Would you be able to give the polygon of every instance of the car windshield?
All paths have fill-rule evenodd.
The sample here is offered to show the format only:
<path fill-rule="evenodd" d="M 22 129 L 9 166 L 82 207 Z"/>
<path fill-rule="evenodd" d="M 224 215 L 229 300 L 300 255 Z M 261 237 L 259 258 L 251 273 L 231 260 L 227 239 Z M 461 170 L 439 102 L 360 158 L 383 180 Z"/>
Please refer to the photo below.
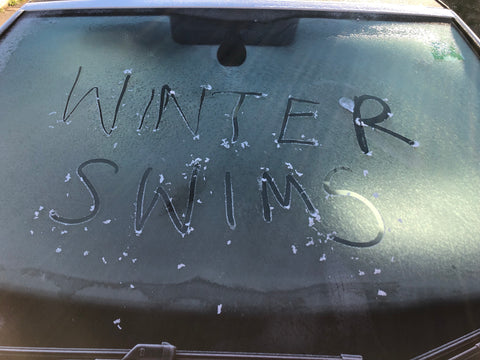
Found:
<path fill-rule="evenodd" d="M 123 341 L 130 345 L 139 342 L 168 340 L 183 348 L 285 352 L 364 353 L 384 351 L 385 338 L 435 330 L 426 319 L 453 308 L 445 323 L 458 319 L 458 328 L 469 322 L 465 308 L 479 300 L 480 210 L 480 141 L 480 60 L 456 28 L 448 21 L 393 21 L 365 16 L 345 18 L 308 13 L 262 12 L 256 17 L 238 10 L 233 14 L 172 10 L 153 13 L 25 13 L 0 39 L 1 225 L 0 286 L 15 302 L 7 306 L 30 308 L 17 322 L 4 320 L 5 341 L 9 344 L 80 346 L 116 345 Z M 9 326 L 28 323 L 38 300 L 47 311 L 32 326 L 38 332 L 12 333 Z M 403 349 L 405 356 L 428 348 L 435 341 L 426 336 L 412 349 Z M 61 318 L 56 337 L 41 335 L 51 319 Z M 96 339 L 95 326 L 105 340 Z"/>

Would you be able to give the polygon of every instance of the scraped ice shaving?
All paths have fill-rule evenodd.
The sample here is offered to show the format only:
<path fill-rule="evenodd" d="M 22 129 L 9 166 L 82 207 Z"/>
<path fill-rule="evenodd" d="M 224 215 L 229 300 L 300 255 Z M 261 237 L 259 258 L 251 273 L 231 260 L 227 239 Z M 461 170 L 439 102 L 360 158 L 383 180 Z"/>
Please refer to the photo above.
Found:
<path fill-rule="evenodd" d="M 393 263 L 395 260 L 393 256 L 392 255 L 391 262 Z"/>
<path fill-rule="evenodd" d="M 69 172 L 65 177 L 65 178 L 64 182 L 68 182 L 71 178 L 71 176 Z"/>
<path fill-rule="evenodd" d="M 133 289 L 136 287 L 132 284 L 130 284 L 130 288 Z"/>
<path fill-rule="evenodd" d="M 111 223 L 111 219 L 106 219 L 108 220 L 102 221 L 103 224 L 107 224 Z"/>
<path fill-rule="evenodd" d="M 353 113 L 354 109 L 354 101 L 351 99 L 346 97 L 342 97 L 339 99 L 339 103 L 341 107 L 347 110 L 352 113 Z"/>
<path fill-rule="evenodd" d="M 113 144 L 113 148 L 115 149 L 118 145 L 118 143 L 117 142 Z"/>
<path fill-rule="evenodd" d="M 107 262 L 105 258 L 106 257 L 103 257 L 101 258 L 103 263 L 106 264 L 107 264 Z"/>
<path fill-rule="evenodd" d="M 381 273 L 381 269 L 376 269 L 375 267 L 374 271 L 374 275 L 380 274 Z"/>
<path fill-rule="evenodd" d="M 217 315 L 221 314 L 222 310 L 222 304 L 218 304 L 220 305 L 217 305 Z"/>
<path fill-rule="evenodd" d="M 304 245 L 308 246 L 306 247 L 314 245 L 314 241 L 312 237 L 310 237 L 306 238 L 310 240 Z"/>
<path fill-rule="evenodd" d="M 56 253 L 61 253 L 62 249 L 59 247 L 57 248 L 56 249 Z"/>
<path fill-rule="evenodd" d="M 295 245 L 291 245 L 291 247 L 293 254 L 296 254 L 297 253 L 297 249 Z"/>
<path fill-rule="evenodd" d="M 127 252 L 123 252 L 122 254 L 125 258 L 126 256 L 127 258 L 128 254 Z"/>
<path fill-rule="evenodd" d="M 414 141 L 414 142 L 411 146 L 415 148 L 420 146 L 420 143 L 416 141 Z"/>
<path fill-rule="evenodd" d="M 132 263 L 136 263 L 137 262 L 137 258 L 133 258 L 135 259 L 132 259 Z"/>
<path fill-rule="evenodd" d="M 89 251 L 87 250 L 83 252 L 83 256 L 88 256 L 89 255 Z"/>
<path fill-rule="evenodd" d="M 364 276 L 365 274 L 365 272 L 360 270 L 359 271 L 359 276 Z"/>
<path fill-rule="evenodd" d="M 209 84 L 204 84 L 206 85 L 201 85 L 200 87 L 207 90 L 212 90 L 212 86 Z"/>
<path fill-rule="evenodd" d="M 372 151 L 369 151 L 369 152 L 364 155 L 371 156 L 372 156 Z"/>
<path fill-rule="evenodd" d="M 204 163 L 208 163 L 210 160 L 210 158 L 206 157 L 204 161 L 206 162 Z"/>
<path fill-rule="evenodd" d="M 393 117 L 394 114 L 392 113 L 387 113 L 387 114 L 389 118 Z"/>
<path fill-rule="evenodd" d="M 122 72 L 125 74 L 132 74 L 132 70 L 134 69 L 126 69 Z"/>
<path fill-rule="evenodd" d="M 363 173 L 364 176 L 367 176 L 368 174 L 368 170 L 364 170 Z"/>
<path fill-rule="evenodd" d="M 88 231 L 88 227 L 85 226 L 84 229 L 84 231 Z"/>
<path fill-rule="evenodd" d="M 197 199 L 197 203 L 202 204 L 202 201 L 199 199 Z"/>
<path fill-rule="evenodd" d="M 193 136 L 193 140 L 199 140 L 200 136 L 200 134 L 196 134 L 198 135 Z"/>
<path fill-rule="evenodd" d="M 324 262 L 322 261 L 326 261 L 326 255 L 324 252 L 322 256 L 319 260 L 319 261 Z"/>
<path fill-rule="evenodd" d="M 298 174 L 296 175 L 300 177 L 303 176 L 303 173 L 301 173 L 296 170 L 295 169 L 295 173 Z"/>
<path fill-rule="evenodd" d="M 65 234 L 69 232 L 66 230 L 64 230 L 60 232 L 63 236 Z"/>
<path fill-rule="evenodd" d="M 177 269 L 179 270 L 185 267 L 186 267 L 186 265 L 182 263 L 177 265 Z"/>
<path fill-rule="evenodd" d="M 121 319 L 119 318 L 115 320 L 114 319 L 113 324 L 116 325 L 119 330 L 123 329 L 122 328 L 120 325 L 121 321 Z"/>
<path fill-rule="evenodd" d="M 387 293 L 384 291 L 379 289 L 377 293 L 378 296 L 387 296 Z"/>
<path fill-rule="evenodd" d="M 222 139 L 221 147 L 222 146 L 228 149 L 229 147 L 230 149 L 230 145 L 226 138 Z"/>
<path fill-rule="evenodd" d="M 40 211 L 44 209 L 43 205 L 42 207 L 41 205 L 38 210 Z"/>
<path fill-rule="evenodd" d="M 293 169 L 293 167 L 291 163 L 287 162 L 285 162 L 285 166 L 286 165 L 288 169 Z"/>
<path fill-rule="evenodd" d="M 164 178 L 163 174 L 160 174 L 159 177 L 159 181 L 160 185 L 162 182 L 163 184 Z"/>
<path fill-rule="evenodd" d="M 246 147 L 250 147 L 249 143 L 247 142 L 249 141 L 245 141 L 241 143 L 241 146 L 244 150 Z"/>
<path fill-rule="evenodd" d="M 90 211 L 93 212 L 95 208 L 95 207 L 93 204 L 90 208 Z"/>
<path fill-rule="evenodd" d="M 231 240 L 228 240 L 227 243 L 227 245 L 231 245 L 232 241 L 231 243 Z"/>

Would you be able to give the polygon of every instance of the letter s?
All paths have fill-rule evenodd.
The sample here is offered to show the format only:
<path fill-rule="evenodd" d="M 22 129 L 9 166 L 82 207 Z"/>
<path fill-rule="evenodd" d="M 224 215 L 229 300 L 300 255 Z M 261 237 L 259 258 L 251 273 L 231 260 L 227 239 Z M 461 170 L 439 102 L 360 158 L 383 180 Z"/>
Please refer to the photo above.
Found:
<path fill-rule="evenodd" d="M 378 230 L 376 237 L 372 240 L 367 242 L 356 242 L 341 238 L 336 236 L 333 240 L 342 244 L 355 247 L 370 247 L 375 245 L 379 243 L 382 239 L 384 235 L 385 231 L 385 226 L 382 218 L 379 212 L 372 203 L 365 198 L 359 194 L 352 191 L 346 190 L 335 190 L 330 187 L 330 181 L 333 175 L 338 172 L 342 170 L 347 171 L 353 171 L 347 167 L 337 167 L 330 171 L 326 176 L 323 182 L 323 186 L 325 191 L 330 195 L 349 196 L 357 199 L 367 206 L 374 216 L 377 222 L 377 226 Z"/>

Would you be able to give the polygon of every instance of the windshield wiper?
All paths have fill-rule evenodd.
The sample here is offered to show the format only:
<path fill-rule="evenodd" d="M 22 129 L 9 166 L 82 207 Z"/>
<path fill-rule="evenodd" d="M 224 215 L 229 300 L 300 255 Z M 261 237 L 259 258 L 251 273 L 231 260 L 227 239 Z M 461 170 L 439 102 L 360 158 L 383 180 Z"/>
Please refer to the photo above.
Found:
<path fill-rule="evenodd" d="M 466 360 L 480 359 L 480 329 L 478 329 L 461 337 L 445 344 L 422 355 L 416 357 L 411 360 Z"/>
<path fill-rule="evenodd" d="M 153 344 L 139 344 L 130 350 L 120 349 L 99 349 L 77 348 L 48 348 L 26 347 L 14 347 L 0 346 L 0 359 L 55 359 L 82 360 L 86 359 L 105 360 L 174 360 L 280 360 L 362 360 L 363 356 L 342 354 L 337 356 L 290 354 L 260 353 L 222 352 L 190 351 L 177 351 L 175 347 L 167 343 L 162 343 L 161 345 Z"/>

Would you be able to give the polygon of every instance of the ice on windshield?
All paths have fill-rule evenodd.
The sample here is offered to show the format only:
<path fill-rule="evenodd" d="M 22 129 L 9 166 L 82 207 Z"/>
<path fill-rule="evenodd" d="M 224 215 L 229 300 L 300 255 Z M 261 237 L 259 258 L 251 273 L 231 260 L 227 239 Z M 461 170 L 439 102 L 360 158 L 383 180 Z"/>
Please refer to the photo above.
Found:
<path fill-rule="evenodd" d="M 299 23 L 294 44 L 287 46 L 246 46 L 247 58 L 241 66 L 225 67 L 217 62 L 217 45 L 179 45 L 171 39 L 168 17 L 131 17 L 106 17 L 30 18 L 19 21 L 0 44 L 1 193 L 1 225 L 0 279 L 3 287 L 69 294 L 78 298 L 154 303 L 188 310 L 215 303 L 215 311 L 226 313 L 230 306 L 260 307 L 265 293 L 280 292 L 287 298 L 300 299 L 307 309 L 418 301 L 428 296 L 447 298 L 463 291 L 479 293 L 477 267 L 479 251 L 479 141 L 479 61 L 451 25 L 304 18 Z"/>

